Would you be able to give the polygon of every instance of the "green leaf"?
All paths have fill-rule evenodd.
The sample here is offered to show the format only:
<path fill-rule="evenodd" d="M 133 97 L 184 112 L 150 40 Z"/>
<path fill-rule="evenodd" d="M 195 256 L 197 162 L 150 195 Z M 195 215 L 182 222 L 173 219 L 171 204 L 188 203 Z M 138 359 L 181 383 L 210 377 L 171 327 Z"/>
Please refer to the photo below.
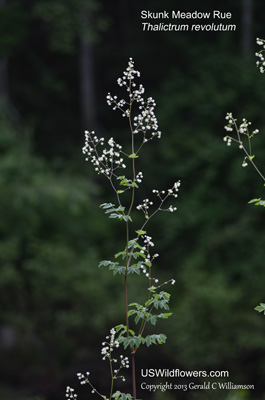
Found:
<path fill-rule="evenodd" d="M 248 204 L 254 203 L 256 205 L 265 206 L 265 202 L 263 199 L 262 201 L 260 197 L 259 199 L 253 199 L 247 203 L 250 203 Z"/>
<path fill-rule="evenodd" d="M 112 396 L 115 400 L 118 400 L 121 394 L 121 392 L 120 391 L 116 391 Z"/>
<path fill-rule="evenodd" d="M 145 338 L 145 342 L 148 348 L 152 343 L 151 338 L 152 337 L 148 336 Z"/>
<path fill-rule="evenodd" d="M 104 212 L 107 214 L 110 213 L 114 211 L 118 213 L 120 213 L 124 212 L 125 208 L 126 207 L 120 206 L 118 208 L 114 208 L 106 209 L 108 210 Z"/>
<path fill-rule="evenodd" d="M 113 262 L 108 260 L 104 260 L 99 263 L 99 267 L 105 266 L 109 266 L 109 269 L 112 269 L 117 265 L 119 264 L 117 262 Z"/>
<path fill-rule="evenodd" d="M 117 258 L 121 256 L 122 256 L 123 260 L 125 258 L 126 254 L 126 252 L 124 251 L 120 252 L 115 254 L 115 258 Z"/>
<path fill-rule="evenodd" d="M 116 219 L 114 218 L 119 218 L 120 216 L 120 215 L 116 213 L 113 213 L 109 215 L 109 218 Z"/>
<path fill-rule="evenodd" d="M 114 266 L 112 269 L 114 277 L 118 272 L 118 274 L 122 274 L 125 275 L 126 267 L 124 266 Z"/>
<path fill-rule="evenodd" d="M 248 202 L 248 204 L 254 203 L 257 202 L 261 200 L 261 198 L 257 199 L 253 199 Z"/>
<path fill-rule="evenodd" d="M 138 312 L 135 310 L 129 310 L 127 314 L 129 318 L 132 314 L 133 315 Z"/>
<path fill-rule="evenodd" d="M 116 391 L 112 396 L 113 399 L 118 400 L 133 400 L 133 398 L 131 394 L 127 393 L 121 393 L 120 391 Z"/>
<path fill-rule="evenodd" d="M 125 186 L 129 186 L 130 185 L 130 181 L 125 177 L 122 177 L 121 182 L 120 180 L 120 185 Z"/>
<path fill-rule="evenodd" d="M 141 336 L 131 336 L 127 337 L 122 337 L 120 338 L 120 342 L 123 343 L 124 349 L 125 349 L 129 346 L 131 348 L 135 347 L 140 347 L 141 343 L 144 343 L 145 341 L 145 339 Z"/>
<path fill-rule="evenodd" d="M 165 343 L 167 338 L 166 335 L 162 334 L 154 334 L 147 336 L 144 340 L 148 348 L 151 344 L 161 344 Z"/>
<path fill-rule="evenodd" d="M 122 219 L 126 222 L 131 221 L 132 223 L 132 219 L 129 215 L 126 215 L 122 216 Z"/>
<path fill-rule="evenodd" d="M 126 270 L 125 266 L 120 266 L 118 262 L 114 262 L 106 260 L 99 262 L 99 267 L 106 266 L 108 266 L 110 271 L 113 271 L 113 275 L 120 274 L 125 274 L 125 270 Z"/>
<path fill-rule="evenodd" d="M 172 314 L 173 313 L 162 313 L 157 316 L 157 317 L 162 319 L 166 319 L 170 317 Z"/>
<path fill-rule="evenodd" d="M 141 236 L 147 233 L 145 232 L 147 231 L 142 230 L 137 230 L 136 233 Z"/>
<path fill-rule="evenodd" d="M 104 203 L 100 205 L 100 208 L 105 209 L 112 208 L 110 207 L 115 207 L 115 205 L 111 203 Z"/>
<path fill-rule="evenodd" d="M 134 153 L 133 153 L 129 155 L 129 159 L 130 158 L 134 159 L 140 157 L 138 156 Z"/>
<path fill-rule="evenodd" d="M 130 274 L 137 273 L 135 274 L 140 275 L 141 269 L 140 271 L 140 267 L 136 264 L 133 265 L 128 268 L 128 274 Z"/>
<path fill-rule="evenodd" d="M 264 303 L 260 303 L 260 305 L 256 307 L 255 306 L 255 310 L 259 312 L 259 313 L 263 312 L 265 316 L 265 304 Z"/>
<path fill-rule="evenodd" d="M 125 329 L 126 331 L 126 328 L 124 324 L 119 324 L 121 325 L 117 325 L 116 324 L 115 329 L 117 333 L 122 329 Z"/>
<path fill-rule="evenodd" d="M 133 347 L 134 343 L 134 341 L 133 337 L 126 337 L 125 339 L 124 337 L 123 346 L 124 344 L 124 349 L 126 349 L 129 345 Z"/>
<path fill-rule="evenodd" d="M 162 334 L 160 334 L 158 339 L 157 339 L 159 344 L 165 343 L 167 338 L 166 335 Z"/>
<path fill-rule="evenodd" d="M 145 258 L 145 255 L 144 254 L 139 252 L 135 252 L 134 254 L 138 257 L 134 257 L 136 258 L 140 257 Z"/>

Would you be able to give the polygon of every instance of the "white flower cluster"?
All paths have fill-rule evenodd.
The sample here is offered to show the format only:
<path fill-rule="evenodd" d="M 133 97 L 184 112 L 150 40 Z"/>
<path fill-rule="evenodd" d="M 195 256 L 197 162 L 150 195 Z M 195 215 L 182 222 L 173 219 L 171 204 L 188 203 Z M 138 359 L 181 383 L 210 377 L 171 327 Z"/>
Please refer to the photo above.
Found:
<path fill-rule="evenodd" d="M 124 98 L 119 100 L 117 96 L 112 96 L 109 92 L 107 95 L 107 104 L 113 107 L 113 110 L 119 109 L 122 113 L 122 117 L 132 117 L 132 105 L 134 101 L 139 104 L 139 109 L 140 113 L 133 118 L 133 133 L 136 134 L 142 132 L 144 136 L 144 143 L 152 139 L 156 136 L 160 139 L 161 133 L 158 128 L 158 122 L 154 112 L 156 104 L 153 98 L 149 97 L 146 101 L 143 97 L 145 90 L 141 83 L 138 88 L 136 88 L 135 77 L 140 77 L 140 71 L 135 70 L 133 58 L 129 58 L 128 66 L 124 72 L 122 78 L 118 78 L 117 82 L 120 87 L 125 86 L 129 94 L 129 100 L 125 102 Z"/>
<path fill-rule="evenodd" d="M 130 115 L 130 104 L 123 99 L 119 100 L 118 99 L 116 95 L 114 96 L 112 96 L 109 92 L 106 97 L 107 101 L 107 104 L 111 106 L 113 105 L 113 110 L 114 110 L 118 109 L 122 111 L 122 116 L 125 117 L 129 117 Z M 128 106 L 128 108 L 123 108 L 126 106 Z"/>
<path fill-rule="evenodd" d="M 261 73 L 264 73 L 265 69 L 265 61 L 263 53 L 264 53 L 265 45 L 265 40 L 263 39 L 258 38 L 257 37 L 256 42 L 258 45 L 262 46 L 263 49 L 258 52 L 255 53 L 255 54 L 258 58 L 259 59 L 256 63 Z"/>
<path fill-rule="evenodd" d="M 227 136 L 226 136 L 222 139 L 226 142 L 227 146 L 231 146 L 232 141 L 231 137 Z"/>
<path fill-rule="evenodd" d="M 246 163 L 247 158 L 245 157 L 242 163 L 242 167 L 247 167 L 248 165 L 247 161 Z"/>
<path fill-rule="evenodd" d="M 135 180 L 137 183 L 141 183 L 143 178 L 143 174 L 144 173 L 140 172 L 136 175 Z"/>
<path fill-rule="evenodd" d="M 66 391 L 66 398 L 71 399 L 75 399 L 77 398 L 77 394 L 74 393 L 74 389 L 69 386 L 67 386 Z"/>
<path fill-rule="evenodd" d="M 94 131 L 85 131 L 85 145 L 82 150 L 83 154 L 87 154 L 86 161 L 90 160 L 94 166 L 95 170 L 98 174 L 102 174 L 106 176 L 110 176 L 118 168 L 126 168 L 122 155 L 122 146 L 116 143 L 112 137 L 108 141 L 109 149 L 104 148 L 100 155 L 98 148 L 99 145 L 104 146 L 104 138 L 99 138 L 96 136 Z"/>
<path fill-rule="evenodd" d="M 249 122 L 244 118 L 243 117 L 243 121 L 239 127 L 239 132 L 242 134 L 248 134 L 249 130 L 248 131 L 248 126 L 251 125 L 251 122 Z"/>
<path fill-rule="evenodd" d="M 129 361 L 128 357 L 123 357 L 125 356 L 121 355 L 120 354 L 121 366 L 125 368 L 129 368 Z"/>
<path fill-rule="evenodd" d="M 102 343 L 103 347 L 102 348 L 101 353 L 103 356 L 103 360 L 108 359 L 109 359 L 111 363 L 118 363 L 118 360 L 112 356 L 112 351 L 113 353 L 114 348 L 118 348 L 120 345 L 119 341 L 115 339 L 116 331 L 113 327 L 110 331 L 110 336 L 106 336 L 106 339 L 110 340 L 108 342 L 104 342 Z M 120 364 L 118 368 L 113 370 L 114 374 L 114 379 L 118 379 L 119 378 L 125 381 L 125 377 L 123 376 L 118 375 L 121 369 L 124 368 L 129 368 L 129 361 L 128 357 L 124 357 L 123 355 L 120 355 Z"/>
<path fill-rule="evenodd" d="M 147 246 L 153 247 L 154 245 L 154 243 L 152 241 L 152 237 L 147 235 L 145 235 L 144 242 Z"/>
<path fill-rule="evenodd" d="M 116 369 L 113 371 L 115 375 L 115 379 L 120 378 L 125 382 L 125 380 L 126 380 L 124 376 L 120 375 L 118 375 L 120 371 L 123 368 L 127 368 L 125 369 L 129 368 L 129 361 L 128 357 L 124 357 L 123 355 L 120 355 L 120 367 L 117 369 Z"/>
<path fill-rule="evenodd" d="M 119 375 L 120 370 L 123 368 L 124 368 L 128 369 L 130 365 L 129 366 L 129 361 L 128 357 L 124 357 L 123 355 L 120 355 L 120 365 L 118 369 L 116 369 L 113 371 L 115 375 L 114 376 L 115 379 L 121 378 L 120 379 L 125 382 L 125 377 L 121 375 Z M 114 361 L 117 362 L 117 360 Z"/>
<path fill-rule="evenodd" d="M 232 113 L 227 113 L 226 117 L 225 118 L 228 122 L 228 124 L 224 127 L 227 132 L 232 132 L 233 130 L 233 124 L 234 126 L 236 122 L 237 121 L 233 118 Z M 226 142 L 227 146 L 231 146 L 232 140 L 232 138 L 228 135 L 226 136 L 222 139 Z"/>
<path fill-rule="evenodd" d="M 84 373 L 86 374 L 81 373 L 77 373 L 77 376 L 80 381 L 80 384 L 83 385 L 89 383 L 90 383 L 89 380 L 89 378 L 88 378 L 90 374 L 89 372 Z"/>
<path fill-rule="evenodd" d="M 142 204 L 140 204 L 137 206 L 136 207 L 137 210 L 142 210 L 144 213 L 146 218 L 148 218 L 149 214 L 148 211 L 151 205 L 152 207 L 153 203 L 154 202 L 150 201 L 147 197 L 147 199 L 144 199 Z"/>
<path fill-rule="evenodd" d="M 144 244 L 141 248 L 140 253 L 144 255 L 145 255 L 144 263 L 141 266 L 142 271 L 145 276 L 150 279 L 150 278 L 156 282 L 154 283 L 158 283 L 158 279 L 154 278 L 151 278 L 150 273 L 150 269 L 152 266 L 153 261 L 158 257 L 159 257 L 159 253 L 156 253 L 151 256 L 150 251 L 150 247 L 154 247 L 154 241 L 153 243 L 152 237 L 145 234 L 145 235 L 142 236 Z M 149 269 L 149 272 L 146 270 Z"/>
<path fill-rule="evenodd" d="M 81 385 L 89 384 L 91 388 L 91 392 L 92 394 L 95 393 L 99 394 L 101 396 L 99 392 L 98 392 L 90 381 L 89 378 L 90 373 L 88 372 L 87 372 L 84 374 L 79 372 L 78 374 L 77 372 L 77 376 L 79 380 Z"/>
<path fill-rule="evenodd" d="M 134 129 L 133 133 L 136 134 L 140 132 L 144 133 L 144 142 L 147 142 L 156 136 L 161 139 L 161 133 L 158 129 L 158 122 L 156 117 L 154 111 L 156 104 L 153 98 L 149 97 L 146 102 L 139 95 L 136 99 L 137 102 L 140 102 L 140 107 L 139 105 L 140 112 L 134 119 L 133 126 L 134 124 Z"/>
<path fill-rule="evenodd" d="M 132 80 L 134 80 L 135 77 L 140 77 L 140 72 L 136 70 L 135 71 L 134 62 L 132 58 L 130 58 L 128 64 L 128 66 L 124 72 L 122 78 L 118 78 L 117 82 L 119 85 L 120 86 L 124 86 L 128 87 L 130 84 Z M 135 82 L 131 84 L 134 86 L 136 86 Z"/>
<path fill-rule="evenodd" d="M 240 149 L 244 149 L 244 152 L 248 155 L 246 156 L 245 156 L 242 163 L 242 167 L 247 167 L 248 165 L 247 161 L 252 159 L 254 157 L 251 153 L 250 139 L 260 131 L 256 129 L 251 132 L 249 131 L 249 127 L 252 123 L 243 118 L 242 123 L 238 126 L 236 122 L 237 120 L 233 117 L 232 113 L 227 113 L 226 117 L 225 117 L 229 124 L 225 126 L 225 130 L 229 132 L 233 131 L 234 127 L 235 128 L 237 136 L 235 138 L 228 135 L 223 138 L 227 145 L 231 146 L 232 141 L 238 143 Z M 244 147 L 243 142 L 241 138 L 241 135 L 246 135 L 248 139 L 249 147 L 249 151 L 249 155 Z"/>
<path fill-rule="evenodd" d="M 157 195 L 160 199 L 160 200 L 164 201 L 167 197 L 172 196 L 177 199 L 178 195 L 179 188 L 181 184 L 180 180 L 176 182 L 175 182 L 172 188 L 168 189 L 167 191 L 163 190 L 161 191 L 154 189 L 152 192 Z"/>
<path fill-rule="evenodd" d="M 112 359 L 112 354 L 113 348 L 118 348 L 120 344 L 119 343 L 115 338 L 116 331 L 113 327 L 110 331 L 110 336 L 106 336 L 106 339 L 109 339 L 109 342 L 103 342 L 102 345 L 103 346 L 101 351 L 102 357 L 103 355 L 102 359 L 104 360 L 107 358 L 111 360 L 112 361 L 116 362 L 117 361 Z"/>
<path fill-rule="evenodd" d="M 151 279 L 156 283 L 157 283 L 160 281 L 156 278 L 151 278 L 150 274 L 148 271 L 147 273 L 146 266 L 143 265 L 141 266 L 143 274 L 149 279 Z M 147 259 L 148 261 L 148 258 Z"/>
<path fill-rule="evenodd" d="M 106 336 L 106 339 L 109 339 L 109 343 L 105 342 L 102 343 L 103 347 L 101 352 L 103 356 L 104 361 L 107 357 L 111 363 L 117 363 L 119 360 L 112 358 L 112 353 L 113 349 L 119 347 L 119 342 L 115 338 L 116 331 L 113 327 L 110 331 L 110 336 Z M 89 384 L 91 388 L 91 393 L 96 393 L 103 397 L 100 394 L 89 380 L 90 372 L 83 373 L 79 372 L 77 375 L 81 385 Z M 114 370 L 114 375 L 113 379 L 117 379 L 119 378 L 125 381 L 125 376 L 118 376 L 118 374 L 122 368 L 129 368 L 129 361 L 128 357 L 124 357 L 123 355 L 120 355 L 120 364 L 119 368 Z M 66 398 L 74 399 L 78 396 L 74 394 L 74 390 L 68 386 L 66 390 Z"/>
<path fill-rule="evenodd" d="M 161 201 L 161 205 L 163 204 L 168 197 L 172 196 L 177 199 L 178 195 L 179 188 L 182 182 L 178 181 L 174 183 L 173 187 L 167 190 L 168 191 L 162 190 L 163 191 L 155 190 L 157 189 L 152 190 L 152 193 L 157 195 Z M 135 209 L 143 211 L 146 218 L 148 219 L 149 217 L 149 209 L 153 204 L 152 200 L 151 202 L 148 198 L 143 200 L 142 204 L 139 204 Z M 177 210 L 177 208 L 171 205 L 166 209 L 163 209 L 160 207 L 157 209 L 165 211 L 173 212 Z"/>
<path fill-rule="evenodd" d="M 249 129 L 249 127 L 252 123 L 244 118 L 243 117 L 242 122 L 238 127 L 236 123 L 237 120 L 233 117 L 232 113 L 227 113 L 226 117 L 225 118 L 228 122 L 228 124 L 224 127 L 226 131 L 231 132 L 233 131 L 233 128 L 235 128 L 239 136 L 239 138 L 238 139 L 234 139 L 230 136 L 228 135 L 224 137 L 224 141 L 227 142 L 227 145 L 230 146 L 232 140 L 237 141 L 235 142 L 239 143 L 239 147 L 242 148 L 242 144 L 241 139 L 239 139 L 241 134 L 243 134 L 251 138 L 260 131 L 257 129 L 253 130 L 250 134 Z"/>
<path fill-rule="evenodd" d="M 231 112 L 227 113 L 225 118 L 228 122 L 228 124 L 224 127 L 226 131 L 231 132 L 229 131 L 233 131 L 233 125 L 235 125 L 236 121 L 233 116 Z"/>

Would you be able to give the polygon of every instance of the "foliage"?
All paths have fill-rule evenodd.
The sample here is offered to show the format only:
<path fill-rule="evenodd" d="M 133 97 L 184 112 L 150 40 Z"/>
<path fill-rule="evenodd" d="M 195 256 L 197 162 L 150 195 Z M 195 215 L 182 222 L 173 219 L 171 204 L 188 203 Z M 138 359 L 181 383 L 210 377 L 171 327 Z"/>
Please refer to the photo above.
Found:
<path fill-rule="evenodd" d="M 239 127 L 237 121 L 233 116 L 232 113 L 227 113 L 226 120 L 227 118 L 228 123 L 225 127 L 226 131 L 230 133 L 223 138 L 229 147 L 233 141 L 238 144 L 240 149 L 242 149 L 245 155 L 243 160 L 242 167 L 247 167 L 249 162 L 252 165 L 264 183 L 265 181 L 265 177 L 257 166 L 254 160 L 255 155 L 252 152 L 252 144 L 251 142 L 253 138 L 260 130 L 256 129 L 251 132 L 249 126 L 252 124 L 244 118 Z M 261 50 L 255 54 L 260 59 L 256 63 L 261 73 L 264 73 L 264 65 L 263 67 L 264 58 L 265 40 L 257 38 L 257 44 L 262 46 L 262 50 Z M 252 204 L 260 206 L 265 206 L 265 201 L 260 199 L 255 198 L 248 202 Z M 260 306 L 255 307 L 255 311 L 262 312 L 264 309 L 264 304 L 260 302 Z M 236 132 L 236 137 L 231 136 L 230 132 L 233 132 L 234 128 Z M 244 142 L 244 136 L 248 137 L 247 138 L 247 146 Z"/>
<path fill-rule="evenodd" d="M 86 1 L 82 0 L 72 1 L 74 0 L 69 0 L 66 2 L 61 0 L 49 1 L 43 1 L 39 0 L 33 7 L 32 14 L 41 21 L 46 28 L 49 40 L 49 45 L 52 51 L 56 51 L 67 54 L 75 53 L 76 43 L 76 37 L 84 36 L 93 41 L 98 40 L 98 32 L 104 31 L 108 25 L 107 19 L 102 12 L 101 6 L 99 1 L 93 0 Z M 87 20 L 82 17 L 85 11 L 96 14 L 96 18 L 90 18 L 89 24 L 87 24 Z"/>
<path fill-rule="evenodd" d="M 35 378 L 37 382 L 42 380 L 43 371 L 50 370 L 55 374 L 69 357 L 73 359 L 81 336 L 85 337 L 88 329 L 94 335 L 120 312 L 120 297 L 116 296 L 111 305 L 105 303 L 106 317 L 98 313 L 96 304 L 103 301 L 107 292 L 112 293 L 116 285 L 99 271 L 99 276 L 105 287 L 95 290 L 93 281 L 94 273 L 91 266 L 98 263 L 99 255 L 98 242 L 104 240 L 104 226 L 100 215 L 90 199 L 91 193 L 97 194 L 96 187 L 81 176 L 76 176 L 62 172 L 54 172 L 49 165 L 31 153 L 30 136 L 16 131 L 12 125 L 2 117 L 1 122 L 0 145 L 1 160 L 0 175 L 1 198 L 0 203 L 1 214 L 0 223 L 0 256 L 1 270 L 0 279 L 1 327 L 1 344 L 3 348 L 1 374 L 8 380 L 12 379 L 12 374 L 19 373 L 22 381 L 30 376 Z M 14 367 L 12 371 L 4 367 L 7 362 Z M 84 319 L 84 309 L 89 310 Z M 55 356 L 50 360 L 50 351 Z M 87 219 L 92 225 L 87 226 Z M 101 251 L 105 250 L 102 243 Z"/>

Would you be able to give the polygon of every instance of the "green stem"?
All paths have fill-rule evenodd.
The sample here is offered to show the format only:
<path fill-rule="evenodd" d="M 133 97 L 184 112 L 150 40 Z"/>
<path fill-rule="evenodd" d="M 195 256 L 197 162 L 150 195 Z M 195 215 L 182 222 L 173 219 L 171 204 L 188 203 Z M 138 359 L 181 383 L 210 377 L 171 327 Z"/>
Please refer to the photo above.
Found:
<path fill-rule="evenodd" d="M 125 293 L 125 303 L 126 321 L 126 326 L 127 336 L 129 336 L 129 327 L 128 308 L 128 277 L 129 257 L 128 253 L 129 249 L 129 225 L 127 220 L 126 225 L 126 262 L 125 277 L 124 281 Z"/>
<path fill-rule="evenodd" d="M 125 282 L 125 290 L 126 312 L 126 318 L 127 336 L 129 336 L 129 328 L 128 307 L 128 290 L 127 283 L 129 263 L 130 263 L 131 257 L 129 259 L 129 220 L 126 223 L 126 259 Z M 132 381 L 133 395 L 133 399 L 136 400 L 136 384 L 135 361 L 135 349 L 131 346 L 131 352 L 132 374 Z M 134 154 L 134 136 L 132 122 L 132 106 L 133 100 L 130 101 L 129 116 L 129 123 L 131 134 L 131 154 Z M 135 196 L 135 189 L 136 188 L 132 187 L 132 193 L 131 202 L 128 213 L 128 216 L 130 216 L 133 207 Z M 135 160 L 133 157 L 132 162 L 132 181 L 134 184 L 136 175 L 135 168 Z M 131 83 L 130 81 L 129 92 L 131 96 Z"/>
<path fill-rule="evenodd" d="M 110 360 L 110 365 L 111 381 L 110 395 L 109 398 L 111 399 L 113 392 L 113 385 L 114 381 L 113 376 L 113 370 L 111 357 L 111 353 L 110 352 L 110 357 L 109 362 Z"/>
<path fill-rule="evenodd" d="M 252 156 L 251 141 L 249 134 L 248 132 L 248 138 L 249 152 L 250 156 Z"/>
<path fill-rule="evenodd" d="M 265 178 L 254 162 L 251 155 L 247 152 L 246 148 L 243 146 L 242 142 L 240 142 L 242 146 L 243 150 L 245 153 L 248 159 L 251 163 L 254 168 L 263 180 L 264 182 L 265 180 Z"/>
<path fill-rule="evenodd" d="M 237 125 L 235 121 L 234 120 L 234 124 L 236 129 L 238 140 L 237 142 L 242 146 L 243 150 L 245 153 L 248 159 L 251 163 L 254 168 L 263 180 L 264 182 L 265 180 L 265 178 L 256 165 L 253 161 L 251 153 L 251 147 L 249 134 L 248 133 L 249 150 L 249 154 L 248 152 L 243 144 L 243 141 L 241 140 L 241 136 Z M 235 138 L 234 140 L 236 141 Z"/>
<path fill-rule="evenodd" d="M 263 180 L 264 182 L 265 180 L 265 178 L 260 171 L 256 165 L 250 157 L 249 159 L 250 161 L 253 166 Z"/>

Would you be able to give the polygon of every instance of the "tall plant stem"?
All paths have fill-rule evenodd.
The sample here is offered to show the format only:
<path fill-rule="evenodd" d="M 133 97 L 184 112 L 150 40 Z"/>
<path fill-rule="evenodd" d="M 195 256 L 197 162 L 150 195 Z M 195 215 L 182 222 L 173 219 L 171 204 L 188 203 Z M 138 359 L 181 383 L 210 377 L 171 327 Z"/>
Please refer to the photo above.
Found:
<path fill-rule="evenodd" d="M 265 180 L 265 178 L 259 169 L 254 162 L 253 159 L 251 145 L 249 133 L 248 134 L 248 140 L 249 148 L 249 152 L 248 152 L 243 144 L 243 142 L 241 139 L 241 135 L 238 127 L 234 119 L 234 123 L 236 130 L 238 140 L 234 139 L 236 142 L 240 144 L 248 159 L 249 160 L 256 171 L 262 179 L 264 182 Z"/>
<path fill-rule="evenodd" d="M 127 336 L 129 336 L 129 330 L 128 307 L 128 291 L 127 284 L 128 270 L 131 258 L 129 255 L 129 220 L 126 223 L 126 259 L 125 282 L 125 290 L 126 312 L 126 318 Z M 132 379 L 133 399 L 136 400 L 136 383 L 135 360 L 135 351 L 134 347 L 131 347 L 131 357 L 132 375 Z M 135 151 L 134 140 L 134 136 L 132 122 L 132 100 L 130 101 L 129 118 L 129 123 L 131 134 L 131 152 L 133 155 Z M 128 216 L 130 216 L 133 207 L 135 196 L 135 188 L 134 186 L 131 188 L 132 192 L 131 203 L 128 212 Z M 135 183 L 136 172 L 135 169 L 135 160 L 133 157 L 132 162 L 132 182 Z M 131 81 L 129 87 L 131 95 Z"/>
<path fill-rule="evenodd" d="M 263 180 L 264 182 L 265 180 L 265 178 L 256 165 L 253 161 L 253 160 L 249 158 L 250 161 L 253 166 L 257 172 Z"/>
<path fill-rule="evenodd" d="M 110 395 L 110 399 L 111 399 L 113 391 L 113 385 L 114 381 L 113 377 L 113 373 L 112 362 L 110 358 L 110 366 L 111 378 L 111 382 Z"/>
<path fill-rule="evenodd" d="M 125 300 L 125 304 L 126 322 L 126 326 L 127 336 L 129 336 L 129 327 L 128 308 L 128 275 L 129 253 L 128 255 L 129 247 L 129 229 L 128 220 L 126 223 L 126 262 L 125 277 L 124 282 Z"/>
<path fill-rule="evenodd" d="M 135 365 L 135 354 L 134 349 L 131 354 L 132 366 L 132 378 L 133 394 L 133 399 L 136 400 L 136 382 Z"/>
<path fill-rule="evenodd" d="M 126 262 L 125 279 L 124 283 L 125 287 L 125 302 L 126 322 L 126 326 L 127 336 L 129 336 L 129 328 L 128 307 L 128 269 L 130 261 L 129 256 L 129 225 L 127 221 L 126 224 Z M 135 362 L 135 351 L 133 347 L 131 347 L 131 356 L 132 376 L 132 377 L 133 399 L 136 400 L 136 383 Z M 131 207 L 133 203 L 132 201 L 131 205 Z"/>

